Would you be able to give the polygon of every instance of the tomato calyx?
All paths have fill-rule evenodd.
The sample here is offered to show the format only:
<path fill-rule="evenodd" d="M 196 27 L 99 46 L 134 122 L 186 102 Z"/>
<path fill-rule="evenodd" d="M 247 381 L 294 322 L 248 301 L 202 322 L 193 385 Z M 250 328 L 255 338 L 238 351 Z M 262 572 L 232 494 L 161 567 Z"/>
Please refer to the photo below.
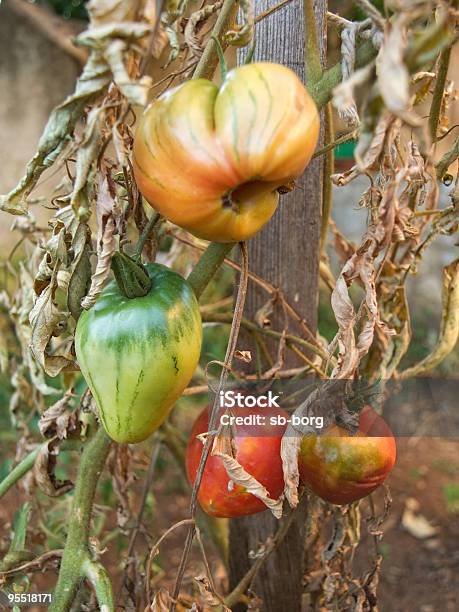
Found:
<path fill-rule="evenodd" d="M 152 287 L 152 282 L 145 267 L 140 262 L 136 262 L 126 254 L 119 251 L 113 254 L 111 265 L 118 287 L 125 297 L 131 299 L 146 296 L 150 291 Z"/>

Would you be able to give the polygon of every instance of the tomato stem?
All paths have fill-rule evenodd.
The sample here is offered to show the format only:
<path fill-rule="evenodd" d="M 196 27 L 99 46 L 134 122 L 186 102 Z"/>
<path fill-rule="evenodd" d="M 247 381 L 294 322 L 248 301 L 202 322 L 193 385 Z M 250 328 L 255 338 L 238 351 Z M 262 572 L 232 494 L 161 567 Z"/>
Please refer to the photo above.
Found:
<path fill-rule="evenodd" d="M 236 243 L 210 243 L 206 250 L 201 257 L 191 272 L 187 279 L 198 299 L 220 266 L 224 261 L 227 254 L 228 256 Z"/>
<path fill-rule="evenodd" d="M 112 267 L 116 281 L 120 290 L 127 298 L 132 299 L 138 297 L 142 297 L 148 294 L 152 286 L 152 282 L 144 266 L 139 262 L 135 261 L 124 253 L 120 252 L 115 252 L 112 259 Z"/>
<path fill-rule="evenodd" d="M 110 583 L 106 573 L 99 565 L 95 566 L 91 564 L 92 558 L 89 546 L 90 523 L 97 484 L 105 463 L 112 441 L 101 427 L 88 442 L 82 454 L 78 476 L 76 481 L 71 513 L 68 524 L 69 528 L 63 555 L 57 584 L 54 593 L 53 602 L 49 608 L 50 612 L 66 612 L 70 609 L 82 579 L 88 575 L 88 562 L 91 570 L 91 582 L 97 586 L 97 597 L 101 607 L 110 612 L 114 611 L 113 597 Z"/>
<path fill-rule="evenodd" d="M 221 44 L 219 40 L 216 36 L 212 35 L 211 38 L 215 43 L 218 57 L 220 66 L 222 82 L 226 79 L 228 71 L 226 60 L 224 56 L 224 52 Z"/>

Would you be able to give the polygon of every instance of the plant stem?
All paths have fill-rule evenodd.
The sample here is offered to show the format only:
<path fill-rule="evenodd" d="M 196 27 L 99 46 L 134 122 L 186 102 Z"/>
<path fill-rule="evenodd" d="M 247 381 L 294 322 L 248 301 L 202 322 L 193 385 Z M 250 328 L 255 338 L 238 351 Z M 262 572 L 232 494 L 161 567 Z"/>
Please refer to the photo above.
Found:
<path fill-rule="evenodd" d="M 9 489 L 29 471 L 34 467 L 35 461 L 42 448 L 48 444 L 48 440 L 46 442 L 38 446 L 34 449 L 17 465 L 10 472 L 0 483 L 0 499 L 7 493 Z M 77 450 L 81 444 L 80 440 L 69 439 L 62 442 L 60 446 L 60 451 L 73 450 Z"/>
<path fill-rule="evenodd" d="M 160 214 L 156 212 L 152 214 L 142 231 L 136 246 L 134 257 L 135 260 L 140 260 L 144 246 L 149 238 L 152 231 L 158 222 L 160 218 Z"/>
<path fill-rule="evenodd" d="M 84 576 L 93 587 L 100 610 L 104 612 L 114 612 L 115 606 L 114 597 L 110 578 L 105 568 L 99 563 L 91 560 L 87 557 L 82 566 L 82 572 Z"/>
<path fill-rule="evenodd" d="M 326 145 L 316 151 L 313 155 L 311 159 L 314 159 L 323 155 L 331 150 L 335 149 L 338 146 L 351 140 L 355 140 L 358 135 L 358 129 L 348 131 L 338 137 L 332 142 L 330 142 Z"/>
<path fill-rule="evenodd" d="M 459 136 L 455 141 L 451 148 L 447 151 L 439 161 L 436 166 L 436 172 L 438 180 L 442 180 L 449 167 L 455 160 L 459 158 Z"/>
<path fill-rule="evenodd" d="M 450 60 L 451 50 L 451 46 L 442 51 L 439 59 L 438 66 L 437 77 L 432 98 L 432 102 L 430 110 L 429 123 L 429 130 L 432 142 L 435 143 L 437 140 L 437 133 L 443 98 L 446 80 Z"/>
<path fill-rule="evenodd" d="M 188 282 L 193 289 L 197 297 L 199 298 L 215 273 L 222 264 L 225 258 L 231 251 L 236 243 L 210 243 L 209 245 L 188 277 Z"/>
<path fill-rule="evenodd" d="M 209 39 L 192 78 L 205 78 L 210 79 L 212 78 L 218 63 L 218 57 L 216 44 L 214 38 L 220 39 L 221 34 L 226 31 L 236 6 L 235 0 L 225 0 L 214 26 L 212 33 L 212 38 Z"/>
<path fill-rule="evenodd" d="M 89 541 L 90 525 L 92 510 L 97 484 L 110 448 L 111 440 L 101 427 L 94 436 L 87 444 L 82 454 L 79 471 L 75 487 L 72 509 L 68 524 L 68 534 L 52 604 L 49 609 L 50 612 L 68 612 L 74 599 L 79 586 L 84 576 L 85 563 L 90 560 Z"/>
<path fill-rule="evenodd" d="M 10 472 L 0 483 L 0 498 L 2 498 L 14 484 L 24 476 L 29 470 L 33 468 L 36 458 L 43 445 L 37 447 L 32 451 L 17 465 Z"/>

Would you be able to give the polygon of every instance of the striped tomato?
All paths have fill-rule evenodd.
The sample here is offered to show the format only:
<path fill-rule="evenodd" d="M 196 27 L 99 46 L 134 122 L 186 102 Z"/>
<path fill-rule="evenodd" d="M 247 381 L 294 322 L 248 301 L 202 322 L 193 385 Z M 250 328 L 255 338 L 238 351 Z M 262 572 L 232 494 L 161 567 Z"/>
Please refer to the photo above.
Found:
<path fill-rule="evenodd" d="M 190 380 L 198 362 L 201 347 L 202 327 L 198 304 L 192 289 L 180 275 L 158 264 L 152 264 L 145 267 L 152 282 L 152 288 L 145 296 L 129 299 L 123 295 L 115 282 L 110 283 L 104 290 L 94 306 L 80 316 L 77 326 L 75 344 L 78 361 L 85 379 L 96 401 L 102 424 L 111 438 L 120 443 L 134 443 L 144 440 L 159 427 Z"/>
<path fill-rule="evenodd" d="M 258 232 L 277 209 L 280 188 L 290 183 L 303 172 L 316 146 L 319 129 L 319 119 L 315 104 L 296 75 L 285 66 L 269 63 L 255 63 L 231 70 L 220 89 L 211 81 L 203 79 L 191 80 L 168 92 L 152 103 L 140 119 L 134 143 L 134 171 L 140 191 L 153 207 L 169 220 L 201 238 L 219 242 L 232 242 L 248 239 Z"/>
<path fill-rule="evenodd" d="M 374 410 L 367 406 L 360 412 L 359 428 L 355 436 L 350 436 L 347 431 L 335 425 L 329 428 L 320 436 L 311 435 L 303 438 L 298 457 L 298 463 L 301 480 L 323 499 L 332 503 L 340 505 L 350 503 L 368 495 L 383 483 L 395 464 L 396 456 L 396 444 L 392 431 L 386 423 Z"/>

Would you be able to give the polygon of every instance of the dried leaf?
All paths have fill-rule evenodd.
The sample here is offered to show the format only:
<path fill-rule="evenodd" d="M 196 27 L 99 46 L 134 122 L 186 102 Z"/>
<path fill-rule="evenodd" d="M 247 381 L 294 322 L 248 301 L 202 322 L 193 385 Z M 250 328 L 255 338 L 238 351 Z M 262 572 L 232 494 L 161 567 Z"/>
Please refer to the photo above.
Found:
<path fill-rule="evenodd" d="M 88 179 L 93 165 L 98 156 L 102 142 L 100 129 L 105 108 L 94 107 L 88 114 L 85 129 L 81 140 L 78 144 L 78 149 L 76 158 L 75 177 L 72 192 L 70 198 L 70 204 L 76 212 L 86 204 L 86 199 L 84 192 L 87 188 Z"/>
<path fill-rule="evenodd" d="M 131 79 L 124 62 L 124 57 L 129 48 L 128 43 L 124 40 L 116 40 L 110 43 L 105 50 L 104 56 L 109 66 L 116 84 L 122 93 L 130 103 L 134 105 L 145 106 L 148 98 L 148 93 L 152 85 L 152 79 L 148 76 L 143 76 L 138 79 Z M 150 28 L 139 24 L 133 24 L 131 36 L 138 38 L 143 38 L 146 34 L 150 33 Z M 115 31 L 112 35 L 119 35 L 119 31 Z M 129 36 L 129 32 L 123 32 L 123 35 Z M 124 31 L 128 24 L 123 24 Z"/>
<path fill-rule="evenodd" d="M 203 601 L 204 606 L 207 606 L 211 608 L 218 608 L 218 612 L 230 612 L 230 609 L 226 607 L 218 596 L 213 590 L 208 578 L 204 574 L 194 577 L 193 579 L 199 590 L 200 595 Z"/>
<path fill-rule="evenodd" d="M 59 452 L 59 444 L 58 439 L 54 438 L 43 445 L 35 461 L 33 473 L 38 487 L 47 495 L 51 497 L 56 497 L 65 494 L 73 488 L 73 483 L 68 480 L 63 481 L 56 479 L 54 472 L 56 464 L 56 459 Z"/>
<path fill-rule="evenodd" d="M 253 38 L 255 21 L 254 0 L 240 0 L 239 4 L 240 8 L 240 14 L 242 18 L 242 23 L 236 25 L 234 29 L 227 32 L 224 36 L 225 42 L 233 46 L 242 47 L 248 45 Z"/>
<path fill-rule="evenodd" d="M 228 476 L 231 482 L 244 488 L 249 493 L 260 499 L 271 511 L 276 518 L 282 517 L 282 497 L 276 501 L 269 497 L 269 493 L 265 487 L 252 476 L 240 465 L 235 457 L 236 453 L 232 443 L 232 438 L 230 434 L 230 429 L 222 428 L 219 433 L 214 439 L 211 454 L 220 458 L 222 461 Z"/>
<path fill-rule="evenodd" d="M 262 328 L 271 328 L 271 320 L 270 318 L 273 313 L 274 307 L 275 298 L 271 297 L 261 308 L 259 308 L 255 314 L 254 319 L 257 325 Z"/>
<path fill-rule="evenodd" d="M 15 297 L 14 304 L 11 311 L 11 315 L 15 322 L 17 336 L 21 346 L 21 352 L 23 364 L 30 374 L 31 381 L 35 388 L 43 395 L 54 395 L 59 394 L 59 390 L 47 385 L 44 376 L 44 371 L 33 357 L 33 355 L 30 349 L 32 332 L 29 322 L 29 314 L 33 307 L 33 303 L 35 296 L 32 277 L 21 261 L 19 269 L 19 274 L 20 288 Z M 21 397 L 24 401 L 32 396 L 29 388 L 29 384 L 17 369 L 12 378 L 12 383 L 16 390 L 11 399 L 11 409 L 14 413 L 14 407 Z"/>
<path fill-rule="evenodd" d="M 392 504 L 392 497 L 388 486 L 384 484 L 383 486 L 384 490 L 384 507 L 379 516 L 375 516 L 374 514 L 367 519 L 368 533 L 373 536 L 381 538 L 383 534 L 381 527 L 388 515 Z"/>
<path fill-rule="evenodd" d="M 342 186 L 346 185 L 361 174 L 370 170 L 374 169 L 383 151 L 386 141 L 388 131 L 396 132 L 401 127 L 394 120 L 393 115 L 387 111 L 382 113 L 373 132 L 367 132 L 362 128 L 359 140 L 354 154 L 357 164 L 350 169 L 340 174 L 332 174 L 331 178 L 334 184 L 338 186 Z"/>
<path fill-rule="evenodd" d="M 90 0 L 86 5 L 89 14 L 92 28 L 118 22 L 131 21 L 135 20 L 136 13 L 138 9 L 138 0 Z"/>
<path fill-rule="evenodd" d="M 70 435 L 80 430 L 80 423 L 77 412 L 70 410 L 74 396 L 73 392 L 70 388 L 63 397 L 45 411 L 39 421 L 38 426 L 41 434 L 45 437 L 56 437 L 60 440 L 65 439 Z"/>
<path fill-rule="evenodd" d="M 26 200 L 43 172 L 52 165 L 68 143 L 68 137 L 72 134 L 79 119 L 83 117 L 86 107 L 106 92 L 112 78 L 131 104 L 145 105 L 151 80 L 148 76 L 136 80 L 131 79 L 124 64 L 124 56 L 133 42 L 144 39 L 151 31 L 152 25 L 133 21 L 138 7 L 136 1 L 105 0 L 101 2 L 93 0 L 88 6 L 91 18 L 90 27 L 76 38 L 76 43 L 91 48 L 91 53 L 82 73 L 77 82 L 74 93 L 52 111 L 39 143 L 37 152 L 27 165 L 26 173 L 19 183 L 9 194 L 0 196 L 0 209 L 17 215 L 26 214 L 28 207 Z"/>
<path fill-rule="evenodd" d="M 404 63 L 404 52 L 406 45 L 406 27 L 408 19 L 407 15 L 402 13 L 398 17 L 392 24 L 377 59 L 377 68 L 380 86 L 380 92 L 388 108 L 395 113 L 406 110 L 409 102 L 409 73 L 407 68 Z"/>
<path fill-rule="evenodd" d="M 298 505 L 299 500 L 298 493 L 299 481 L 298 458 L 298 454 L 301 442 L 301 436 L 292 427 L 289 423 L 282 439 L 281 446 L 281 454 L 284 478 L 284 494 L 291 507 L 294 508 Z"/>
<path fill-rule="evenodd" d="M 250 363 L 252 360 L 251 352 L 247 350 L 242 351 L 240 350 L 236 350 L 234 354 L 234 358 L 239 360 L 245 363 Z"/>
<path fill-rule="evenodd" d="M 223 4 L 223 0 L 218 0 L 213 4 L 207 5 L 196 11 L 191 14 L 187 22 L 184 32 L 185 41 L 194 56 L 199 58 L 203 52 L 202 42 L 198 36 L 198 31 L 202 29 L 203 25 L 215 12 L 221 8 Z"/>
<path fill-rule="evenodd" d="M 35 186 L 43 172 L 53 164 L 68 142 L 68 137 L 73 131 L 77 122 L 83 114 L 86 106 L 90 103 L 107 88 L 110 82 L 110 73 L 103 58 L 91 55 L 76 85 L 75 92 L 66 98 L 66 100 L 52 111 L 39 142 L 37 152 L 27 165 L 26 173 L 17 186 L 8 194 L 0 197 L 0 209 L 15 214 L 23 214 L 27 212 L 27 205 L 26 198 Z"/>
<path fill-rule="evenodd" d="M 328 542 L 325 546 L 322 552 L 322 558 L 325 563 L 329 563 L 338 553 L 341 547 L 343 546 L 347 533 L 345 529 L 345 523 L 341 507 L 335 507 L 333 510 L 333 532 Z"/>
<path fill-rule="evenodd" d="M 306 420 L 302 418 L 315 415 L 324 417 L 323 425 L 325 430 L 332 421 L 334 413 L 334 408 L 329 402 L 330 397 L 334 400 L 339 398 L 339 394 L 332 389 L 330 393 L 325 385 L 322 390 L 325 401 L 321 400 L 321 389 L 317 388 L 310 392 L 306 398 L 297 408 L 292 416 L 299 417 L 297 421 L 300 425 L 293 425 L 289 422 L 281 441 L 281 452 L 284 480 L 284 494 L 291 507 L 296 507 L 299 501 L 298 492 L 299 483 L 298 454 L 302 438 L 304 436 L 317 434 L 316 429 L 311 425 L 307 425 Z M 336 381 L 332 384 L 336 387 Z"/>
<path fill-rule="evenodd" d="M 72 267 L 73 269 L 70 275 L 67 296 L 67 302 L 68 308 L 74 319 L 77 321 L 83 309 L 81 303 L 84 297 L 88 293 L 90 286 L 92 273 L 90 259 L 91 249 L 89 239 L 89 233 L 86 224 L 80 224 L 77 229 L 72 243 L 73 257 Z"/>
<path fill-rule="evenodd" d="M 382 292 L 381 301 L 381 306 L 382 316 L 390 326 L 396 333 L 392 336 L 383 336 L 377 332 L 378 343 L 381 354 L 380 364 L 374 375 L 379 379 L 390 379 L 408 349 L 411 337 L 411 327 L 409 310 L 406 295 L 406 291 L 404 286 L 395 287 L 392 293 Z"/>
<path fill-rule="evenodd" d="M 145 612 L 149 611 L 154 612 L 169 612 L 170 607 L 172 602 L 172 599 L 168 591 L 162 586 L 155 594 L 153 601 L 146 609 Z"/>
<path fill-rule="evenodd" d="M 53 335 L 61 332 L 65 323 L 67 317 L 66 313 L 60 312 L 55 303 L 53 295 L 55 287 L 52 281 L 43 292 L 37 298 L 29 316 L 31 328 L 30 348 L 35 358 L 47 374 L 51 376 L 55 376 L 61 372 L 64 368 L 74 366 L 74 360 L 68 351 L 66 354 L 49 354 L 46 349 Z"/>
<path fill-rule="evenodd" d="M 109 275 L 112 257 L 117 245 L 115 237 L 116 231 L 116 222 L 115 218 L 116 202 L 114 195 L 111 191 L 107 174 L 99 175 L 97 206 L 96 207 L 98 228 L 97 247 L 97 255 L 98 259 L 95 271 L 92 277 L 91 284 L 88 294 L 81 303 L 82 309 L 89 309 L 94 303 L 102 290 Z"/>

